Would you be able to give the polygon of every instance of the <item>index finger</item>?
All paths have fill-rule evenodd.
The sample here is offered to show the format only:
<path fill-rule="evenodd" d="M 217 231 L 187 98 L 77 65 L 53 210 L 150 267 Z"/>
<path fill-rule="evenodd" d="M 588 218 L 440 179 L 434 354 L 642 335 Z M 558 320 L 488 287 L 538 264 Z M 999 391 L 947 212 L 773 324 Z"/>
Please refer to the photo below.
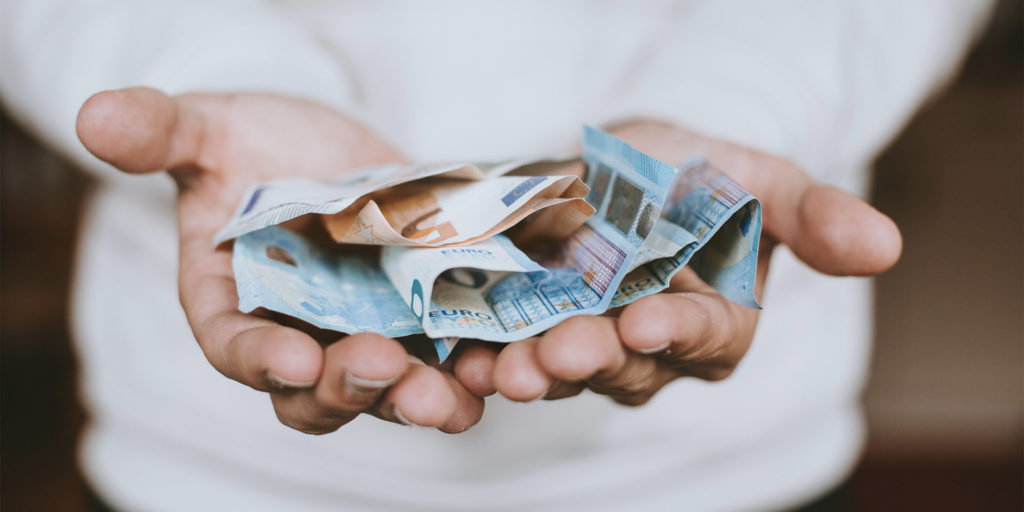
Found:
<path fill-rule="evenodd" d="M 670 288 L 665 292 L 642 298 L 624 308 L 619 318 L 619 335 L 624 345 L 635 352 L 652 355 L 690 375 L 709 380 L 721 380 L 728 376 L 749 348 L 758 321 L 758 311 L 732 303 L 699 278 L 691 268 L 683 268 L 672 279 Z M 760 291 L 764 284 L 771 250 L 769 246 L 758 262 L 756 290 Z"/>
<path fill-rule="evenodd" d="M 181 302 L 196 339 L 210 363 L 225 376 L 260 390 L 267 390 L 285 387 L 309 387 L 316 383 L 322 370 L 324 357 L 322 348 L 313 338 L 297 329 L 282 326 L 269 319 L 238 311 L 238 298 L 231 266 L 231 254 L 228 248 L 211 249 L 208 240 L 182 238 L 179 292 Z"/>

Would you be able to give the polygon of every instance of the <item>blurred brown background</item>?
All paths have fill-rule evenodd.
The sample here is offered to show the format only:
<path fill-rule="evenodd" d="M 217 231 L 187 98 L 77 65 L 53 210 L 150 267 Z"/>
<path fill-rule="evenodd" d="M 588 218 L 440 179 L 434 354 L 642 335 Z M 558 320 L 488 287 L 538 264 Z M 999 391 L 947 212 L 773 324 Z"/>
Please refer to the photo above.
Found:
<path fill-rule="evenodd" d="M 858 510 L 1024 510 L 1024 418 L 1022 266 L 1024 174 L 1024 31 L 1020 2 L 1002 2 L 990 27 L 953 86 L 918 114 L 902 135 L 877 161 L 873 202 L 897 221 L 905 236 L 905 254 L 898 267 L 877 279 L 877 336 L 872 377 L 864 398 L 872 432 L 865 458 L 851 481 Z M 75 393 L 75 364 L 67 329 L 67 290 L 80 206 L 89 183 L 79 172 L 48 152 L 0 113 L 0 421 L 0 507 L 4 510 L 78 511 L 83 504 L 83 484 L 75 465 L 75 438 L 84 418 Z"/>
<path fill-rule="evenodd" d="M 865 396 L 871 436 L 866 456 L 853 482 L 866 511 L 895 508 L 922 510 L 1024 510 L 1024 400 L 1024 302 L 1023 298 L 1024 178 L 1024 31 L 1020 2 L 1001 2 L 990 27 L 951 89 L 919 113 L 899 138 L 876 162 L 873 204 L 891 216 L 903 230 L 905 254 L 896 268 L 876 280 L 876 340 L 871 378 Z"/>

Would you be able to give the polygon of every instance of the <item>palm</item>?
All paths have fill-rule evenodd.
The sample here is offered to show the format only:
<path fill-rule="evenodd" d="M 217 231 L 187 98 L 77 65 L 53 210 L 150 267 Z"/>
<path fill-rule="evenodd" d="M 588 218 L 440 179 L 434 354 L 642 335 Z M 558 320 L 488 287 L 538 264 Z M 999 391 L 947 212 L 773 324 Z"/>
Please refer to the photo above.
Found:
<path fill-rule="evenodd" d="M 662 386 L 680 377 L 689 376 L 712 380 L 724 379 L 732 372 L 751 344 L 759 312 L 729 302 L 687 268 L 678 273 L 664 292 L 640 299 L 610 316 L 570 318 L 538 338 L 504 348 L 493 363 L 496 388 L 513 400 L 553 399 L 574 395 L 587 388 L 629 405 L 645 404 Z M 891 221 L 861 201 L 838 189 L 817 185 L 795 166 L 778 158 L 659 123 L 638 121 L 612 131 L 640 150 L 668 162 L 679 162 L 694 154 L 702 154 L 763 202 L 764 234 L 758 262 L 756 291 L 759 296 L 764 284 L 773 247 L 778 243 L 787 244 L 803 261 L 819 271 L 835 275 L 873 275 L 893 265 L 900 251 L 899 233 Z M 484 350 L 475 349 L 473 358 L 486 358 Z"/>
<path fill-rule="evenodd" d="M 212 235 L 229 217 L 247 186 L 283 176 L 329 177 L 350 168 L 394 161 L 401 157 L 367 129 L 328 108 L 305 101 L 269 95 L 187 95 L 172 99 L 152 89 L 131 89 L 98 94 L 83 105 L 78 124 L 79 136 L 93 153 L 129 173 L 169 169 L 179 185 L 180 296 L 190 324 L 209 361 L 223 374 L 258 389 L 269 390 L 280 421 L 309 433 L 334 430 L 364 411 L 388 420 L 435 426 L 449 432 L 465 430 L 481 418 L 484 396 L 498 390 L 511 399 L 560 398 L 588 388 L 628 404 L 642 404 L 666 383 L 685 375 L 717 380 L 728 375 L 748 348 L 757 322 L 757 312 L 729 303 L 689 270 L 680 271 L 667 291 L 644 298 L 624 308 L 618 316 L 574 317 L 538 337 L 503 348 L 481 343 L 464 345 L 454 364 L 454 377 L 426 366 L 395 341 L 369 334 L 348 336 L 323 348 L 305 332 L 280 325 L 268 318 L 239 313 L 228 247 L 211 248 Z M 817 185 L 796 167 L 780 159 L 658 123 L 640 122 L 619 127 L 615 132 L 641 150 L 669 162 L 679 161 L 694 153 L 703 154 L 763 201 L 765 235 L 758 264 L 758 294 L 764 282 L 772 245 L 784 243 L 813 268 L 834 275 L 872 275 L 892 266 L 900 251 L 899 234 L 892 222 L 863 202 L 837 189 Z"/>
<path fill-rule="evenodd" d="M 269 391 L 278 417 L 286 424 L 310 433 L 331 432 L 364 411 L 392 421 L 434 426 L 446 431 L 462 431 L 479 420 L 483 401 L 469 393 L 451 377 L 426 366 L 395 341 L 368 333 L 345 337 L 324 348 L 306 332 L 281 325 L 266 317 L 239 313 L 229 246 L 212 247 L 213 234 L 227 221 L 248 186 L 271 179 L 292 176 L 327 178 L 347 169 L 399 160 L 398 154 L 369 131 L 335 111 L 308 101 L 263 94 L 189 94 L 172 99 L 148 88 L 100 93 L 83 105 L 78 124 L 79 135 L 90 152 L 128 172 L 148 172 L 168 168 L 179 186 L 180 275 L 179 286 L 181 301 L 195 336 L 212 365 L 226 376 L 260 390 Z"/>
<path fill-rule="evenodd" d="M 398 161 L 401 157 L 372 133 L 340 114 L 319 104 L 287 97 L 263 94 L 238 94 L 230 95 L 192 94 L 179 97 L 178 101 L 192 111 L 202 113 L 194 123 L 200 125 L 200 136 L 186 142 L 197 157 L 190 157 L 173 171 L 183 187 L 183 217 L 202 210 L 215 215 L 201 215 L 205 230 L 218 228 L 225 222 L 246 188 L 255 183 L 288 176 L 328 178 L 352 168 Z"/>

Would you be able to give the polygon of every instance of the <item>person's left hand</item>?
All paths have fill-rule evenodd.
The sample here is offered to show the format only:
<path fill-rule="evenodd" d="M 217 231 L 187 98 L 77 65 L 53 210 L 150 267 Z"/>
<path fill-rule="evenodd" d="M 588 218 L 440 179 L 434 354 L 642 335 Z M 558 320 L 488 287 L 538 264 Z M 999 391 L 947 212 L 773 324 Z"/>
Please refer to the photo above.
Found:
<path fill-rule="evenodd" d="M 643 405 L 667 383 L 685 376 L 717 381 L 729 377 L 750 346 L 760 312 L 734 304 L 716 292 L 689 268 L 681 269 L 670 282 L 670 288 L 602 316 L 576 316 L 565 321 L 540 336 L 503 346 L 476 342 L 463 348 L 454 371 L 467 388 L 480 396 L 497 391 L 511 400 L 524 401 L 565 398 L 589 389 L 626 405 Z M 892 266 L 899 257 L 902 240 L 893 222 L 863 201 L 836 188 L 818 184 L 791 163 L 769 155 L 656 122 L 635 122 L 611 131 L 644 152 L 670 163 L 700 153 L 762 201 L 764 229 L 758 260 L 756 292 L 760 298 L 774 245 L 785 243 L 809 266 L 828 275 L 874 276 Z"/>

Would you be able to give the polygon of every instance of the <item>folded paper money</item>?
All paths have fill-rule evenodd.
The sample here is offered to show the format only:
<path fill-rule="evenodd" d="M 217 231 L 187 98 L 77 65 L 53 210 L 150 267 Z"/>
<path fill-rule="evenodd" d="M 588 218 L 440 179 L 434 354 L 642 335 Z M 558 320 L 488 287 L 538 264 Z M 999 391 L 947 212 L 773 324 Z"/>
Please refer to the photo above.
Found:
<path fill-rule="evenodd" d="M 325 223 L 335 241 L 354 244 L 433 246 L 467 243 L 501 232 L 534 212 L 553 207 L 559 210 L 558 223 L 549 227 L 556 232 L 567 232 L 579 226 L 594 211 L 582 198 L 587 189 L 576 176 L 535 176 L 527 174 L 533 169 L 564 166 L 566 161 L 540 158 L 494 163 L 393 164 L 349 172 L 337 180 L 330 181 L 296 178 L 275 180 L 252 187 L 247 191 L 233 216 L 215 237 L 215 244 L 307 214 L 327 215 Z M 527 175 L 515 175 L 519 170 Z"/>
<path fill-rule="evenodd" d="M 481 238 L 456 247 L 385 246 L 377 252 L 334 250 L 319 247 L 284 229 L 272 227 L 247 234 L 234 241 L 234 269 L 242 311 L 264 308 L 292 316 L 319 327 L 349 333 L 370 331 L 393 337 L 422 332 L 434 340 L 440 359 L 445 359 L 459 337 L 508 342 L 530 337 L 574 315 L 600 313 L 665 288 L 671 276 L 688 263 L 705 280 L 729 299 L 749 307 L 758 307 L 752 290 L 760 229 L 760 203 L 724 175 L 699 158 L 687 163 L 682 172 L 641 153 L 607 133 L 587 127 L 584 134 L 584 158 L 590 190 L 585 199 L 597 212 L 566 238 L 529 257 L 502 235 Z M 514 206 L 490 216 L 505 219 Z M 485 217 L 483 212 L 464 210 L 466 215 Z M 502 172 L 464 186 L 497 178 Z M 381 199 L 379 206 L 402 198 Z"/>
<path fill-rule="evenodd" d="M 583 198 L 588 189 L 576 176 L 502 176 L 478 181 L 450 180 L 421 180 L 393 187 L 371 196 L 358 208 L 351 208 L 323 218 L 331 238 L 340 243 L 383 245 L 442 246 L 470 243 L 504 231 L 534 212 L 551 207 L 568 209 L 571 213 L 559 217 L 570 225 L 552 226 L 553 230 L 568 232 L 582 224 L 595 211 Z"/>
<path fill-rule="evenodd" d="M 625 277 L 612 301 L 613 308 L 667 288 L 670 278 L 687 264 L 706 282 L 728 299 L 743 306 L 760 309 L 754 294 L 754 287 L 761 222 L 760 202 L 726 175 L 715 169 L 703 158 L 693 158 L 685 164 L 669 195 L 668 204 L 644 245 L 629 274 Z"/>

